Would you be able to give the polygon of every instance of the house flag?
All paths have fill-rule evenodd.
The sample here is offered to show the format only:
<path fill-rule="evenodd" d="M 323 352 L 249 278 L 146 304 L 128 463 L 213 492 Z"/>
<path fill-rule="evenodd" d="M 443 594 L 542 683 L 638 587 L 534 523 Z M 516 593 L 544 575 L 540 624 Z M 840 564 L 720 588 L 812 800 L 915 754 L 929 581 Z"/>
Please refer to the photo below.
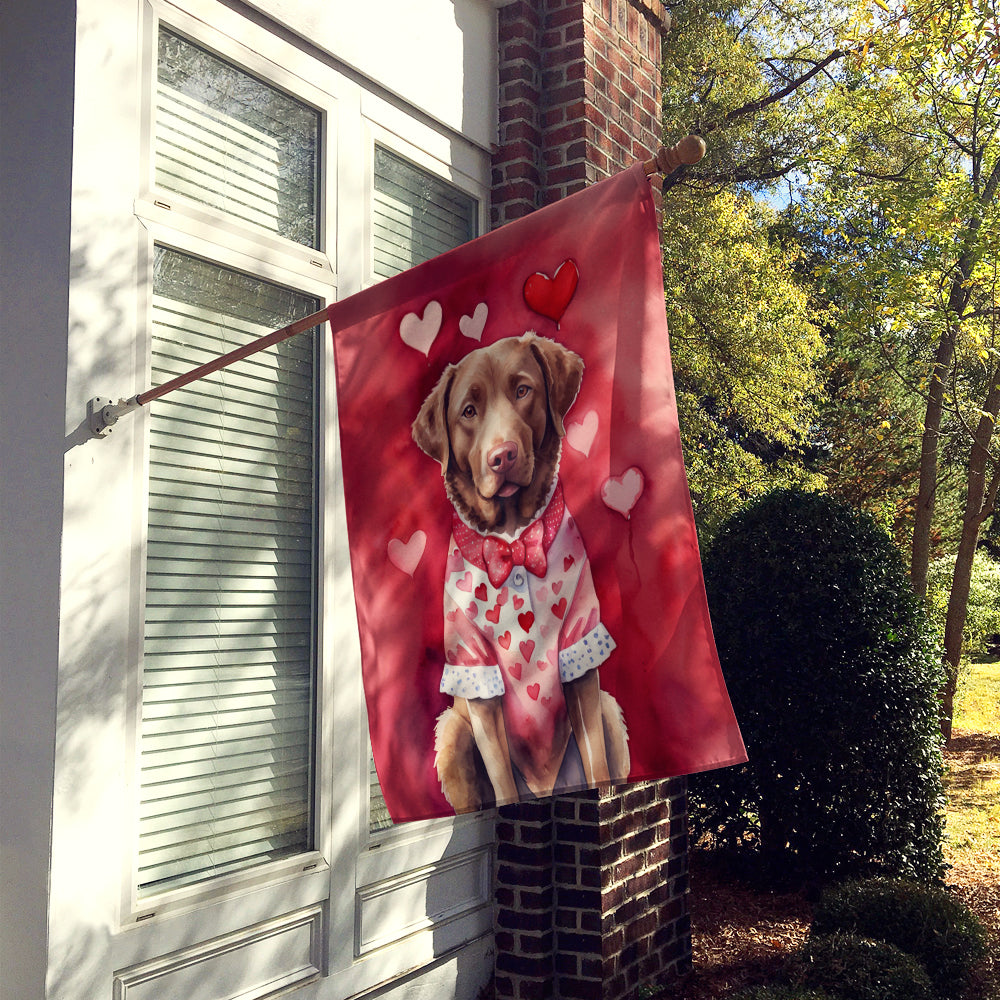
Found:
<path fill-rule="evenodd" d="M 676 417 L 655 209 L 647 179 L 639 165 L 330 307 L 350 557 L 372 749 L 386 804 L 395 822 L 462 812 L 607 783 L 673 776 L 743 762 L 745 751 L 720 670 L 709 617 Z"/>

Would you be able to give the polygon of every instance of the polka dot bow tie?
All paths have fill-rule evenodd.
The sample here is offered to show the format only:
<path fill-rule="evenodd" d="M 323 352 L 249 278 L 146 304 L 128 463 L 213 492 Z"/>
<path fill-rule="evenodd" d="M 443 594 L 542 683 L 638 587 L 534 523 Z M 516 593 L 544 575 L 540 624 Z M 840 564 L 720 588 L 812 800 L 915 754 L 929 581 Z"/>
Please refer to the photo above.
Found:
<path fill-rule="evenodd" d="M 547 567 L 546 551 L 543 544 L 544 526 L 540 518 L 527 528 L 520 537 L 509 543 L 502 539 L 490 536 L 483 540 L 482 553 L 490 583 L 494 587 L 500 587 L 508 577 L 514 566 L 523 566 L 535 576 L 544 577 Z"/>

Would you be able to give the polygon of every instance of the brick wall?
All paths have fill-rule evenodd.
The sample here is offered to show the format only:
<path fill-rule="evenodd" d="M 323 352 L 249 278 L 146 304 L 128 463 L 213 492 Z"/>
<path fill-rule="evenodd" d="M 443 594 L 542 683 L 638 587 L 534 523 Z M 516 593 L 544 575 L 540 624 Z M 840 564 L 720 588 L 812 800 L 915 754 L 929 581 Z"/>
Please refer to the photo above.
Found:
<path fill-rule="evenodd" d="M 663 26 L 668 20 L 662 0 L 517 0 L 499 9 L 499 74 L 500 96 L 498 145 L 493 158 L 493 225 L 499 225 L 576 191 L 654 153 L 661 139 L 659 68 Z"/>
<path fill-rule="evenodd" d="M 498 811 L 495 901 L 496 997 L 529 1000 L 620 1000 L 646 983 L 678 975 L 690 967 L 690 927 L 687 909 L 687 822 L 685 780 L 638 783 L 618 792 L 588 792 L 505 807 Z M 499 9 L 499 135 L 493 162 L 492 222 L 497 227 L 653 155 L 661 140 L 659 120 L 659 61 L 666 16 L 661 0 L 515 0 Z"/>

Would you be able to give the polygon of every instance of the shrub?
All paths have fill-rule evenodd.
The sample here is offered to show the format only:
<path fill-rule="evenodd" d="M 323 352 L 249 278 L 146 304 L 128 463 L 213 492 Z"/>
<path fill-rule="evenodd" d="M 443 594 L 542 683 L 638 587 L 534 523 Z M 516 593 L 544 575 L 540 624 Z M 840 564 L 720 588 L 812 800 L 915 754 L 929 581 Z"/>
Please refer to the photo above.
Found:
<path fill-rule="evenodd" d="M 927 973 L 918 960 L 890 944 L 847 934 L 838 934 L 811 938 L 800 955 L 796 977 L 804 987 L 824 989 L 841 1000 L 933 1000 L 934 993 Z"/>
<path fill-rule="evenodd" d="M 727 683 L 748 750 L 749 764 L 696 776 L 691 783 L 694 833 L 711 833 L 722 846 L 750 848 L 774 871 L 794 870 L 802 876 L 889 874 L 931 880 L 942 874 L 943 792 L 937 693 L 944 675 L 922 603 L 915 597 L 892 541 L 869 517 L 830 497 L 781 489 L 741 511 L 724 526 L 705 555 L 705 576 L 715 633 Z"/>
<path fill-rule="evenodd" d="M 873 879 L 829 888 L 823 894 L 815 909 L 812 933 L 816 935 L 848 932 L 890 943 L 921 961 L 939 994 L 945 997 L 960 997 L 973 968 L 987 953 L 986 936 L 981 923 L 963 904 L 942 888 L 923 886 L 901 879 Z"/>

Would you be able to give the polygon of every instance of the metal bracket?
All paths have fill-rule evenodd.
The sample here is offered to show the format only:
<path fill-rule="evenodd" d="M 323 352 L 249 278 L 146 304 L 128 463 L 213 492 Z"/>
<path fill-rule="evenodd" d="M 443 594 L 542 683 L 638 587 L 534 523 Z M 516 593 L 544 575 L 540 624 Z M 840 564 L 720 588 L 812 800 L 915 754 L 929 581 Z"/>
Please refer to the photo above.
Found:
<path fill-rule="evenodd" d="M 87 416 L 90 429 L 94 437 L 103 438 L 109 434 L 120 416 L 140 406 L 135 396 L 127 400 L 120 398 L 117 403 L 108 398 L 97 396 L 87 401 Z"/>

